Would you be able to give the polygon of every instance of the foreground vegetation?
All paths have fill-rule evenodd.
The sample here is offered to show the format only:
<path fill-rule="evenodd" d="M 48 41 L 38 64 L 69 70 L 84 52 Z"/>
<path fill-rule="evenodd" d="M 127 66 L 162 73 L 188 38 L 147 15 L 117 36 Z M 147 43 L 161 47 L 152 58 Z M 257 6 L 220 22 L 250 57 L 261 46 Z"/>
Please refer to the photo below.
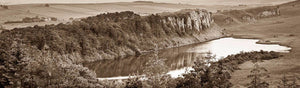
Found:
<path fill-rule="evenodd" d="M 236 70 L 239 70 L 238 65 L 243 63 L 247 61 L 252 61 L 255 66 L 248 77 L 248 78 L 253 80 L 248 85 L 249 88 L 268 88 L 268 83 L 262 78 L 269 76 L 263 71 L 267 71 L 267 70 L 259 66 L 256 62 L 278 58 L 280 56 L 279 53 L 274 52 L 258 51 L 253 52 L 242 52 L 239 54 L 227 56 L 227 57 L 216 62 L 214 62 L 215 57 L 209 54 L 207 57 L 201 58 L 201 60 L 196 61 L 193 67 L 194 70 L 192 70 L 185 74 L 183 74 L 183 77 L 176 78 L 174 79 L 167 75 L 153 75 L 156 74 L 163 74 L 165 70 L 162 59 L 153 59 L 159 67 L 156 67 L 151 65 L 146 67 L 145 70 L 148 73 L 150 72 L 151 74 L 146 74 L 146 76 L 142 76 L 134 77 L 122 82 L 118 81 L 110 81 L 102 82 L 106 87 L 123 88 L 228 88 L 234 85 L 228 80 L 232 77 L 230 74 Z M 295 82 L 287 83 L 288 79 L 283 79 L 281 84 L 277 86 L 296 86 Z M 148 63 L 153 61 L 151 59 Z M 297 88 L 295 87 L 288 87 L 291 88 Z M 151 71 L 147 70 L 151 68 Z"/>

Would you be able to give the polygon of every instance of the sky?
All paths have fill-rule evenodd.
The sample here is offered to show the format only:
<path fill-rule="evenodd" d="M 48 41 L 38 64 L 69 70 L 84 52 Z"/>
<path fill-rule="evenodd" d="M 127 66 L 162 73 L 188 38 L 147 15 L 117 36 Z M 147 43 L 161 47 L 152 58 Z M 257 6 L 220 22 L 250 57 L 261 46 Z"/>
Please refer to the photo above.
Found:
<path fill-rule="evenodd" d="M 150 1 L 158 2 L 171 3 L 178 3 L 185 4 L 202 5 L 228 5 L 245 4 L 276 4 L 284 2 L 292 1 L 294 0 L 147 0 Z M 23 4 L 40 3 L 100 3 L 117 2 L 127 2 L 138 1 L 136 0 L 0 0 L 0 4 L 12 5 L 13 4 Z M 146 0 L 141 0 L 144 1 Z"/>

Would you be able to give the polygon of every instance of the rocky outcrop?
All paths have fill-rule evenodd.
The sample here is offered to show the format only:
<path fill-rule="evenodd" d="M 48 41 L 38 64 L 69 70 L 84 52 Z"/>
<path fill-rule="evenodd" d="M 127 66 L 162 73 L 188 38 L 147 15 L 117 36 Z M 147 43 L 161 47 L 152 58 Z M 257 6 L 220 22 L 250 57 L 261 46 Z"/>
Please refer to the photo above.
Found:
<path fill-rule="evenodd" d="M 245 11 L 253 15 L 253 17 L 255 17 L 257 19 L 264 18 L 268 17 L 279 16 L 280 14 L 279 6 L 267 6 L 263 7 L 260 7 L 256 8 L 248 9 Z"/>
<path fill-rule="evenodd" d="M 253 22 L 257 20 L 253 17 L 249 15 L 247 15 L 240 18 L 245 22 Z"/>
<path fill-rule="evenodd" d="M 170 25 L 175 28 L 177 27 L 178 28 L 181 30 L 187 31 L 188 30 L 194 30 L 192 29 L 199 31 L 209 28 L 212 25 L 213 21 L 212 16 L 211 18 L 211 13 L 205 10 L 201 10 L 197 9 L 198 10 L 194 10 L 190 11 L 191 10 L 179 12 L 171 15 L 168 15 L 164 16 L 164 19 L 162 19 L 163 24 L 168 25 Z"/>
<path fill-rule="evenodd" d="M 223 20 L 225 20 L 225 24 L 229 24 L 235 21 L 230 17 L 228 17 Z"/>
<path fill-rule="evenodd" d="M 280 15 L 280 13 L 279 8 L 275 8 L 273 9 L 267 10 L 262 12 L 258 14 L 258 17 L 262 18 L 276 16 Z"/>
<path fill-rule="evenodd" d="M 280 11 L 278 6 L 267 6 L 263 7 L 260 7 L 248 9 L 242 10 L 231 10 L 220 12 L 220 11 L 213 16 L 214 19 L 219 26 L 228 26 L 241 23 L 248 23 L 255 22 L 260 19 L 271 17 L 278 16 L 280 15 Z"/>

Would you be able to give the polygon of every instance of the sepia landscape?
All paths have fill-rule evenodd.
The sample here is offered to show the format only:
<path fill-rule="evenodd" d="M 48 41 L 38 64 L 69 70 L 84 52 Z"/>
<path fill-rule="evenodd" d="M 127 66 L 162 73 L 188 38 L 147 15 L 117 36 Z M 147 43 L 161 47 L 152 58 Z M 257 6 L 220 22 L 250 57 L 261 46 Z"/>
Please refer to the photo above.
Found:
<path fill-rule="evenodd" d="M 298 59 L 300 50 L 300 0 L 161 0 L 145 1 L 123 0 L 101 1 L 103 0 L 0 0 L 0 88 L 300 88 L 300 60 Z"/>

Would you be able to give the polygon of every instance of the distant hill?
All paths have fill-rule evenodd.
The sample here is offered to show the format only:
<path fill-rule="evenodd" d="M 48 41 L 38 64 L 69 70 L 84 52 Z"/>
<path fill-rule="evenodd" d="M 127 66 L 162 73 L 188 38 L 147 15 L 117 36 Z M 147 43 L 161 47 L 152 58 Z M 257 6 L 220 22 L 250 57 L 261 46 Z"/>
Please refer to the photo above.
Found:
<path fill-rule="evenodd" d="M 247 5 L 254 4 L 278 4 L 286 2 L 292 1 L 294 0 L 246 0 L 248 1 L 244 0 L 147 0 L 146 1 L 146 2 L 151 2 L 151 1 L 155 2 L 172 3 L 182 3 L 186 4 L 201 5 L 234 5 L 243 4 Z M 1 2 L 1 4 L 6 4 L 10 5 L 17 4 L 24 4 L 41 3 L 82 3 L 101 3 L 118 2 L 126 2 L 141 1 L 145 1 L 146 0 L 142 0 L 3 0 Z"/>
<path fill-rule="evenodd" d="M 155 3 L 152 1 L 134 1 L 134 3 Z"/>
<path fill-rule="evenodd" d="M 237 9 L 242 9 L 254 7 L 255 6 L 247 6 L 243 7 L 237 6 L 227 6 L 219 5 L 215 6 L 193 5 L 182 4 L 160 3 L 154 3 L 150 1 L 137 1 L 135 2 L 126 2 L 110 3 L 88 4 L 50 4 L 50 7 L 46 7 L 45 4 L 35 4 L 13 5 L 8 5 L 9 9 L 0 9 L 0 25 L 8 21 L 19 21 L 26 17 L 37 17 L 35 16 L 44 17 L 53 17 L 58 18 L 58 22 L 69 22 L 71 17 L 72 18 L 82 18 L 99 14 L 103 13 L 112 12 L 128 11 L 132 11 L 142 16 L 143 16 L 155 13 L 169 12 L 173 12 L 178 11 L 182 9 L 207 9 L 208 11 L 215 12 L 220 9 L 222 10 Z M 23 27 L 37 25 L 41 25 L 50 24 L 48 23 L 32 23 L 30 24 L 13 24 L 5 25 L 3 26 L 9 29 L 11 29 L 17 27 Z M 58 23 L 53 23 L 56 24 Z"/>

